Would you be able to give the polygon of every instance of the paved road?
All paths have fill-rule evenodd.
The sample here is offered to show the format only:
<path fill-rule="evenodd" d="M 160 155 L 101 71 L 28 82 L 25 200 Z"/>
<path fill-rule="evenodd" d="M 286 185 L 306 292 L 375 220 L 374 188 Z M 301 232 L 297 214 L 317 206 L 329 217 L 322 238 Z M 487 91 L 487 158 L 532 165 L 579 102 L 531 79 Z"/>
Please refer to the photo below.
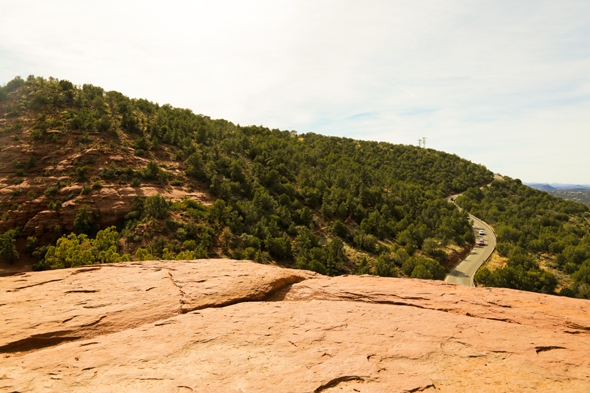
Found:
<path fill-rule="evenodd" d="M 484 246 L 475 245 L 473 249 L 468 256 L 449 273 L 444 281 L 467 286 L 474 286 L 474 275 L 481 265 L 487 260 L 494 250 L 496 245 L 496 238 L 494 233 L 490 227 L 483 221 L 470 214 L 469 216 L 473 221 L 473 229 L 475 233 L 476 239 L 482 238 L 485 242 Z M 485 235 L 481 236 L 479 234 L 479 230 L 484 230 Z M 459 195 L 455 195 L 448 198 L 454 200 Z"/>

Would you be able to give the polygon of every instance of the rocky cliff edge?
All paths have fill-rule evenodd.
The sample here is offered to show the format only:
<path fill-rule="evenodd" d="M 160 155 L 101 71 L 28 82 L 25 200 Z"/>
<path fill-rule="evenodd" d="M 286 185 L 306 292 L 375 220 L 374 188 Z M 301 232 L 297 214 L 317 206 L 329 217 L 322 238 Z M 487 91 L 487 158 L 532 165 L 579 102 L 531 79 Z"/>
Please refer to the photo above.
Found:
<path fill-rule="evenodd" d="M 590 305 L 588 301 L 492 288 L 468 288 L 440 282 L 361 276 L 325 277 L 304 271 L 284 269 L 250 262 L 211 260 L 135 262 L 0 277 L 0 391 L 13 392 L 444 392 L 590 392 Z"/>

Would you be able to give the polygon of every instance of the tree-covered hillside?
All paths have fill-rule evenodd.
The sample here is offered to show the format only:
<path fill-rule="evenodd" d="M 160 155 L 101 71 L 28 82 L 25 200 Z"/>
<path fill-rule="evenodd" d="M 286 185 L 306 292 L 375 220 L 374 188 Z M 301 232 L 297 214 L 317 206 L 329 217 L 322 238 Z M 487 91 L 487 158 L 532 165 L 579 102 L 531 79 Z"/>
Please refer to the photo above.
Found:
<path fill-rule="evenodd" d="M 586 189 L 564 189 L 562 190 L 550 190 L 545 192 L 550 194 L 567 200 L 571 200 L 582 203 L 590 207 L 590 190 Z"/>
<path fill-rule="evenodd" d="M 531 188 L 518 181 L 506 177 L 503 181 L 496 180 L 488 187 L 470 189 L 457 199 L 457 203 L 474 215 L 483 219 L 494 226 L 497 236 L 497 252 L 507 260 L 505 266 L 492 271 L 484 267 L 475 276 L 476 282 L 488 286 L 496 286 L 548 293 L 554 293 L 558 285 L 558 277 L 562 278 L 560 294 L 590 299 L 590 209 L 583 204 L 565 200 Z"/>
<path fill-rule="evenodd" d="M 444 268 L 475 241 L 467 217 L 444 200 L 445 196 L 490 182 L 493 174 L 486 168 L 450 154 L 430 149 L 284 131 L 257 126 L 240 126 L 167 105 L 158 105 L 144 99 L 135 99 L 91 85 L 75 86 L 68 81 L 30 76 L 27 80 L 16 78 L 0 88 L 0 134 L 3 184 L 0 247 L 3 262 L 33 257 L 37 269 L 75 266 L 82 264 L 147 258 L 182 259 L 222 256 L 311 269 L 325 274 L 365 273 L 433 278 L 444 278 Z M 117 209 L 128 208 L 123 216 L 113 214 L 100 203 L 115 194 L 122 199 Z"/>

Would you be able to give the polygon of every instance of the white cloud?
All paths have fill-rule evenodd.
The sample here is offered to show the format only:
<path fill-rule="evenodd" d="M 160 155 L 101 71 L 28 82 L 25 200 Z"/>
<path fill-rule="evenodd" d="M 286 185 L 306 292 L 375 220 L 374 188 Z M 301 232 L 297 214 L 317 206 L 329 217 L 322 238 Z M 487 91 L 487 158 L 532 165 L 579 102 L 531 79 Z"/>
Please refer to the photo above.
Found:
<path fill-rule="evenodd" d="M 414 145 L 418 137 L 427 136 L 429 147 L 451 152 L 486 165 L 491 169 L 527 181 L 590 183 L 590 159 L 584 147 L 590 145 L 590 11 L 588 1 L 487 2 L 483 1 L 362 2 L 346 1 L 174 1 L 165 3 L 144 1 L 4 1 L 0 18 L 0 84 L 15 76 L 31 74 L 69 79 L 76 83 L 91 83 L 132 96 L 183 107 L 214 117 L 227 119 L 234 122 Z"/>

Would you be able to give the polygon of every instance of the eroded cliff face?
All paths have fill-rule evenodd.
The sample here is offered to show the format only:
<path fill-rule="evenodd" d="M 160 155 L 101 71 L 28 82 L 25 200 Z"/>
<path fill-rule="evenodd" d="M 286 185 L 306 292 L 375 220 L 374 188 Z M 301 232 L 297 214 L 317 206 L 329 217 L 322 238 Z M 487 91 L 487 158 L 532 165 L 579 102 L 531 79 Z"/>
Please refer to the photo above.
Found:
<path fill-rule="evenodd" d="M 324 277 L 312 273 L 240 261 L 218 260 L 125 263 L 0 277 L 0 391 L 137 392 L 457 392 L 588 392 L 590 387 L 590 314 L 588 301 L 499 289 L 466 288 L 440 282 L 360 276 Z"/>

